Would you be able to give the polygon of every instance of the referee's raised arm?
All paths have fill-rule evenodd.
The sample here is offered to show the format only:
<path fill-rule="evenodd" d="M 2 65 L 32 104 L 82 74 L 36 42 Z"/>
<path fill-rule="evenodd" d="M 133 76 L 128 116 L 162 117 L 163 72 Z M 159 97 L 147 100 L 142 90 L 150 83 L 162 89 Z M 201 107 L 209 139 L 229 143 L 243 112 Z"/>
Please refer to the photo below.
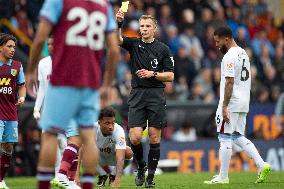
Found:
<path fill-rule="evenodd" d="M 123 42 L 122 32 L 121 28 L 124 20 L 124 13 L 120 8 L 116 15 L 116 19 L 118 24 L 117 37 L 119 44 L 120 46 Z"/>

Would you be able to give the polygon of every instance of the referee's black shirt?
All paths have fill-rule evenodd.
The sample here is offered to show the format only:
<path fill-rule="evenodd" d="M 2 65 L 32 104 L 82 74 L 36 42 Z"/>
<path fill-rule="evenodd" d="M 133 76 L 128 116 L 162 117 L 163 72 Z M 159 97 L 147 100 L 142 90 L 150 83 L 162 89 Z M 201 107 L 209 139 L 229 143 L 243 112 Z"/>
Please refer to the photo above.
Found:
<path fill-rule="evenodd" d="M 135 38 L 123 37 L 123 42 L 121 46 L 128 51 L 129 51 L 131 60 L 130 61 L 130 67 L 132 75 L 132 80 L 131 82 L 132 88 L 164 88 L 165 86 L 162 81 L 160 81 L 154 78 L 140 78 L 136 75 L 136 71 L 141 69 L 145 69 L 150 71 L 161 72 L 174 72 L 174 62 L 173 57 L 168 47 L 163 43 L 156 40 L 150 43 L 143 42 L 141 38 Z"/>

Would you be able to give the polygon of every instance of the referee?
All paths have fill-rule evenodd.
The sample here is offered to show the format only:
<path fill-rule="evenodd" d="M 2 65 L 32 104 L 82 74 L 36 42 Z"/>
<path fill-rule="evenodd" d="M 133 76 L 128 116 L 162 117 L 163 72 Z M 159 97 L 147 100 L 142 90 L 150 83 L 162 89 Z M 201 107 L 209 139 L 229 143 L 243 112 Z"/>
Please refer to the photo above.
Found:
<path fill-rule="evenodd" d="M 146 188 L 156 187 L 153 181 L 154 175 L 160 156 L 160 149 L 161 129 L 166 126 L 166 116 L 165 112 L 166 108 L 166 101 L 164 93 L 164 82 L 172 82 L 174 78 L 174 60 L 168 47 L 154 38 L 157 27 L 157 20 L 153 17 L 149 15 L 142 15 L 139 20 L 141 38 L 136 38 L 122 37 L 121 28 L 124 18 L 124 14 L 121 9 L 117 12 L 116 17 L 119 28 L 117 32 L 120 46 L 128 51 L 131 57 L 130 66 L 132 77 L 131 85 L 132 89 L 128 101 L 129 110 L 128 117 L 129 133 L 132 151 L 134 152 L 134 157 L 138 165 L 138 172 L 134 182 L 138 186 L 142 186 L 145 180 L 145 173 L 148 166 L 148 175 L 145 184 Z M 143 130 L 147 127 L 147 121 L 148 119 L 148 132 L 150 145 L 150 149 L 148 155 L 148 165 L 146 165 L 143 156 L 143 148 L 141 142 Z"/>

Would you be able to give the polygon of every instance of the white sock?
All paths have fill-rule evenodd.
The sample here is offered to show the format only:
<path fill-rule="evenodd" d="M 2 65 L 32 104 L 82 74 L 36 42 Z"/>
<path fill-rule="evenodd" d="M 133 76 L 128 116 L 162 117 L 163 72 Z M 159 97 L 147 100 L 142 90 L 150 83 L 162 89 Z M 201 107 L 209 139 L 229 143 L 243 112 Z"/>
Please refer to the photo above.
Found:
<path fill-rule="evenodd" d="M 101 176 L 103 175 L 107 175 L 107 172 L 98 164 L 96 168 L 96 172 Z"/>
<path fill-rule="evenodd" d="M 109 166 L 111 176 L 112 175 L 116 175 L 116 166 Z"/>
<path fill-rule="evenodd" d="M 220 147 L 219 151 L 220 169 L 220 174 L 221 179 L 226 179 L 228 178 L 228 174 L 230 163 L 230 161 L 232 153 L 232 139 L 219 137 Z"/>
<path fill-rule="evenodd" d="M 62 134 L 58 134 L 57 138 L 58 142 L 57 153 L 55 167 L 55 176 L 59 171 L 60 167 L 63 153 L 65 149 L 67 146 L 67 140 L 66 136 Z"/>
<path fill-rule="evenodd" d="M 265 164 L 265 163 L 261 157 L 258 151 L 255 146 L 250 140 L 243 136 L 242 136 L 238 138 L 233 140 L 233 142 L 239 146 L 245 151 L 247 155 L 255 161 L 256 165 L 259 170 L 262 169 Z"/>
<path fill-rule="evenodd" d="M 55 164 L 55 175 L 57 175 L 59 171 L 61 163 L 63 151 L 62 153 L 59 147 L 57 147 L 56 161 Z"/>

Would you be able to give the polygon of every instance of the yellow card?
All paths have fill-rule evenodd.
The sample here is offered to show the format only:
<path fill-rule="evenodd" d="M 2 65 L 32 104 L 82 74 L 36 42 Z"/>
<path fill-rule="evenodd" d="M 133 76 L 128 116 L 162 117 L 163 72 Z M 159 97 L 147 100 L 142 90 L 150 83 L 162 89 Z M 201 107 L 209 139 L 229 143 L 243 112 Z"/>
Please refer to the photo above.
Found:
<path fill-rule="evenodd" d="M 129 1 L 124 1 L 126 2 L 122 2 L 121 10 L 124 12 L 127 12 L 129 3 Z"/>

